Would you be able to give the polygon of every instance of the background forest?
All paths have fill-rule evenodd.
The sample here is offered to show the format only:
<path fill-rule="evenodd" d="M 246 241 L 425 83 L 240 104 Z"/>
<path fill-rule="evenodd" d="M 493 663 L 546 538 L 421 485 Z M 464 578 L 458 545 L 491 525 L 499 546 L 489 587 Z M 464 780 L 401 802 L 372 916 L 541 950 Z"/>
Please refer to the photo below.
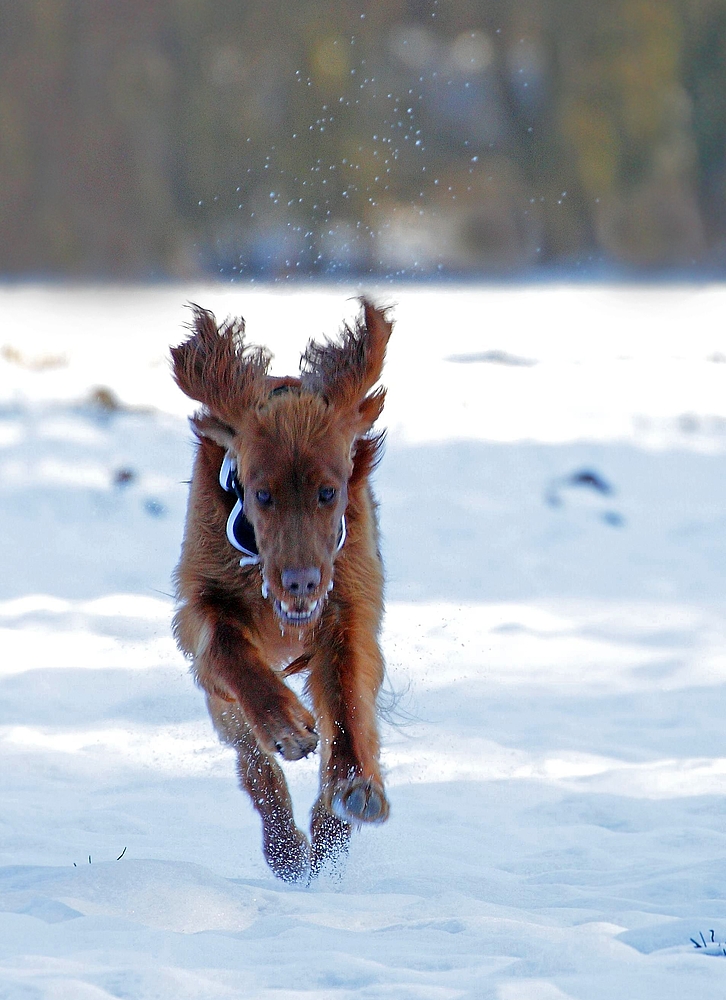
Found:
<path fill-rule="evenodd" d="M 726 262 L 726 0 L 310 0 L 243 3 L 238 0 L 1 0 L 0 22 L 0 273 L 10 276 L 139 280 L 245 274 L 273 279 L 297 275 L 492 276 L 561 272 L 565 275 L 722 273 Z"/>

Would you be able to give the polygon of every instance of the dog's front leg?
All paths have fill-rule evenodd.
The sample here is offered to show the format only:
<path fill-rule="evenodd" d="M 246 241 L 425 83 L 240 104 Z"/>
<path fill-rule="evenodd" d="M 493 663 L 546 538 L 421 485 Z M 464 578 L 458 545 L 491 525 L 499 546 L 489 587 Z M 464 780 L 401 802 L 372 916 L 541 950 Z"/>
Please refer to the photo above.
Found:
<path fill-rule="evenodd" d="M 279 752 L 286 760 L 297 760 L 314 751 L 318 742 L 314 719 L 297 697 L 264 661 L 252 640 L 248 630 L 238 619 L 215 608 L 196 607 L 190 603 L 182 607 L 176 616 L 175 630 L 182 646 L 193 655 L 193 670 L 198 682 L 208 693 L 239 705 L 250 728 L 261 749 L 268 754 Z"/>
<path fill-rule="evenodd" d="M 389 809 L 380 772 L 379 755 L 379 739 L 376 722 L 376 699 L 383 675 L 383 662 L 373 628 L 356 627 L 349 622 L 346 628 L 322 641 L 312 660 L 308 686 L 314 702 L 321 739 L 321 794 L 313 810 L 311 830 L 314 872 L 328 856 L 333 856 L 345 849 L 352 825 L 382 822 L 388 817 Z"/>

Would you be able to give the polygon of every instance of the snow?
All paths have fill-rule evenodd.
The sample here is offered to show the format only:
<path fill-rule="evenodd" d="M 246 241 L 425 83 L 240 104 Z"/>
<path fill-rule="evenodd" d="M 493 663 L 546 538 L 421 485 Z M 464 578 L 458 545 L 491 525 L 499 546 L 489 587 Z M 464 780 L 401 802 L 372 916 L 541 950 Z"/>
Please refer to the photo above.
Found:
<path fill-rule="evenodd" d="M 308 337 L 333 332 L 356 310 L 353 288 L 280 289 L 217 285 L 142 289 L 17 286 L 0 290 L 5 325 L 0 336 L 0 691 L 0 790 L 0 996 L 21 1000 L 260 998 L 264 1000 L 613 1000 L 723 996 L 726 925 L 726 738 L 723 724 L 726 677 L 726 500 L 726 346 L 722 329 L 726 287 L 651 289 L 590 287 L 371 289 L 378 301 L 395 305 L 396 325 L 386 372 L 388 448 L 376 479 L 389 581 L 384 643 L 389 677 L 384 703 L 383 754 L 392 805 L 388 824 L 356 834 L 346 868 L 309 886 L 287 886 L 273 879 L 261 858 L 259 822 L 236 785 L 233 753 L 217 743 L 200 696 L 170 635 L 170 575 L 178 555 L 192 452 L 188 401 L 173 387 L 166 360 L 168 345 L 181 339 L 186 300 L 247 317 L 249 337 L 272 345 L 279 373 L 291 372 Z M 316 794 L 316 762 L 286 764 L 300 825 Z"/>

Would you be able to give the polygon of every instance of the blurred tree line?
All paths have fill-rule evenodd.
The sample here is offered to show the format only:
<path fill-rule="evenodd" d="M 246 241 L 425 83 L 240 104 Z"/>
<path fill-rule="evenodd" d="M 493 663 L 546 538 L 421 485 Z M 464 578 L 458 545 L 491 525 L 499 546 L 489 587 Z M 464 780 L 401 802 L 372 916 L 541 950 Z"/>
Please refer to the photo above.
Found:
<path fill-rule="evenodd" d="M 0 272 L 6 275 L 144 279 L 223 273 L 284 277 L 298 274 L 499 275 L 547 266 L 596 274 L 602 268 L 721 270 L 726 258 L 726 0 L 265 0 L 0 0 Z"/>

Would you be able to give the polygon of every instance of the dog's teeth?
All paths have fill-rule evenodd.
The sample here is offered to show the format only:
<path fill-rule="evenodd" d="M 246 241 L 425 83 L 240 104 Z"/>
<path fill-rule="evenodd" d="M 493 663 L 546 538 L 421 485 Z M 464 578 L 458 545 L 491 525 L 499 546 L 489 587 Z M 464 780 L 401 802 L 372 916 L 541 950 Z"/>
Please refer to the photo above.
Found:
<path fill-rule="evenodd" d="M 263 577 L 261 588 L 261 592 L 263 599 L 267 599 L 269 595 L 268 585 L 266 580 Z"/>
<path fill-rule="evenodd" d="M 310 605 L 308 613 L 311 614 L 316 610 L 319 602 L 319 600 L 315 600 L 312 605 Z"/>
<path fill-rule="evenodd" d="M 331 579 L 327 587 L 327 592 L 328 592 L 332 591 L 334 584 L 334 583 L 333 579 Z"/>
<path fill-rule="evenodd" d="M 283 601 L 280 602 L 282 610 L 286 613 L 289 613 L 289 604 Z"/>

